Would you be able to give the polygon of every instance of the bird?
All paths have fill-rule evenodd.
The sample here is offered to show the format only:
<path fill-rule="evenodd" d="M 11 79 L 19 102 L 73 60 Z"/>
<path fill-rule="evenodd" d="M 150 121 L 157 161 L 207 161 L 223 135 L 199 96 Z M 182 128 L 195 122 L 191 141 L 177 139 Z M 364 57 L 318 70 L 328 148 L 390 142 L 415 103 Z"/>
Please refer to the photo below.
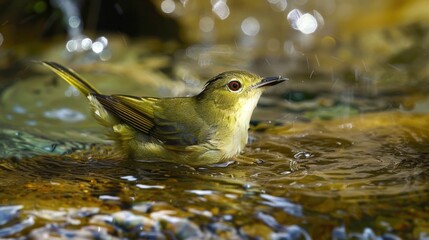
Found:
<path fill-rule="evenodd" d="M 91 112 L 96 121 L 108 130 L 107 136 L 114 141 L 115 149 L 133 159 L 160 161 L 185 165 L 193 167 L 223 163 L 232 160 L 242 152 L 248 141 L 248 131 L 252 114 L 264 89 L 288 80 L 284 77 L 262 77 L 246 71 L 229 71 L 221 73 L 208 80 L 200 93 L 193 96 L 160 98 L 135 96 L 120 94 L 107 95 L 100 92 L 76 72 L 55 62 L 41 61 L 40 63 L 81 92 L 89 101 Z"/>

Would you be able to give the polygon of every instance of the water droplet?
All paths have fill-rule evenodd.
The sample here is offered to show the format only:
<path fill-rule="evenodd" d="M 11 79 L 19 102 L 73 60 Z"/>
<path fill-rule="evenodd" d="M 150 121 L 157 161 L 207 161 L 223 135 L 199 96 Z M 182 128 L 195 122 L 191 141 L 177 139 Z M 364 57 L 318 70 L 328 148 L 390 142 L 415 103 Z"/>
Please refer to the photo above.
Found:
<path fill-rule="evenodd" d="M 81 40 L 81 46 L 83 50 L 88 50 L 92 48 L 92 40 L 89 38 L 85 38 Z"/>
<path fill-rule="evenodd" d="M 295 154 L 294 157 L 296 159 L 305 159 L 313 157 L 313 155 L 311 153 L 307 152 L 299 152 Z"/>
<path fill-rule="evenodd" d="M 52 145 L 43 147 L 44 150 L 48 152 L 54 152 L 56 148 L 58 145 L 59 144 L 50 144 Z"/>
<path fill-rule="evenodd" d="M 290 11 L 287 16 L 287 19 L 291 25 L 292 28 L 296 30 L 298 30 L 298 28 L 296 24 L 297 21 L 302 15 L 301 11 L 297 9 L 294 9 Z"/>
<path fill-rule="evenodd" d="M 255 18 L 253 17 L 249 17 L 245 19 L 244 19 L 241 25 L 242 32 L 249 36 L 255 36 L 259 33 L 260 27 L 259 21 Z"/>
<path fill-rule="evenodd" d="M 67 51 L 72 52 L 74 52 L 78 50 L 78 44 L 77 40 L 71 39 L 73 40 L 69 40 L 66 44 L 66 47 Z"/>
<path fill-rule="evenodd" d="M 217 0 L 213 5 L 212 10 L 221 20 L 225 20 L 229 16 L 230 12 L 229 8 L 225 1 L 221 0 Z"/>
<path fill-rule="evenodd" d="M 174 12 L 175 8 L 176 8 L 175 3 L 174 1 L 170 0 L 164 0 L 161 4 L 161 10 L 165 13 L 169 14 L 173 12 Z"/>
<path fill-rule="evenodd" d="M 300 31 L 305 34 L 310 34 L 314 32 L 317 28 L 318 24 L 315 17 L 312 15 L 308 13 L 302 14 L 300 10 L 296 9 L 292 9 L 287 16 L 287 19 L 291 25 L 292 28 L 296 30 Z"/>
<path fill-rule="evenodd" d="M 237 199 L 237 195 L 233 194 L 225 194 L 225 197 L 232 199 Z"/>
<path fill-rule="evenodd" d="M 69 16 L 68 23 L 71 28 L 78 28 L 80 26 L 81 22 L 81 21 L 80 17 L 76 16 L 71 16 L 70 18 Z"/>
<path fill-rule="evenodd" d="M 323 17 L 318 11 L 314 10 L 313 9 L 313 14 L 315 18 L 320 26 L 324 26 L 325 22 Z"/>
<path fill-rule="evenodd" d="M 202 17 L 201 19 L 200 17 L 199 26 L 200 30 L 204 32 L 211 32 L 214 28 L 214 24 L 215 24 L 212 18 L 208 17 Z"/>
<path fill-rule="evenodd" d="M 92 51 L 97 54 L 101 53 L 103 51 L 104 47 L 102 43 L 100 42 L 94 42 L 96 43 L 92 44 Z"/>
<path fill-rule="evenodd" d="M 140 184 L 136 184 L 136 188 L 137 187 L 141 189 L 164 189 L 165 187 L 166 186 L 160 185 L 148 185 Z"/>
<path fill-rule="evenodd" d="M 109 60 L 112 56 L 112 52 L 110 50 L 106 49 L 105 50 L 101 52 L 99 56 L 100 60 L 105 61 Z"/>
<path fill-rule="evenodd" d="M 277 11 L 284 11 L 287 7 L 287 0 L 268 0 L 268 1 L 271 5 L 272 8 Z"/>
<path fill-rule="evenodd" d="M 213 195 L 214 193 L 214 191 L 208 190 L 188 190 L 185 192 L 195 193 L 193 194 L 202 195 Z"/>
<path fill-rule="evenodd" d="M 138 179 L 136 177 L 129 175 L 130 176 L 125 176 L 119 177 L 122 179 L 129 181 L 135 181 Z"/>
<path fill-rule="evenodd" d="M 108 45 L 108 39 L 106 37 L 102 36 L 98 38 L 97 37 L 96 42 L 99 42 L 103 44 L 103 47 L 107 47 Z"/>
<path fill-rule="evenodd" d="M 99 198 L 101 200 L 113 200 L 115 201 L 120 200 L 120 197 L 116 196 L 104 195 L 100 195 Z"/>
<path fill-rule="evenodd" d="M 318 24 L 316 20 L 312 14 L 306 13 L 299 18 L 296 23 L 298 30 L 305 34 L 310 34 L 314 32 L 317 28 Z"/>

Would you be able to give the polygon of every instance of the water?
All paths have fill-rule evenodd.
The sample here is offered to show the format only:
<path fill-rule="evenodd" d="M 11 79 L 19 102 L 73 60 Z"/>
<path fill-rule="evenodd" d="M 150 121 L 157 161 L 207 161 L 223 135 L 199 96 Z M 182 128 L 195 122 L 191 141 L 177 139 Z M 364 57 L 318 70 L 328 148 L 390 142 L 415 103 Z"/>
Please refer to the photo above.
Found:
<path fill-rule="evenodd" d="M 121 35 L 104 35 L 109 44 L 98 53 L 93 49 L 72 51 L 64 46 L 73 36 L 55 41 L 16 46 L 12 54 L 6 54 L 0 65 L 0 232 L 0 238 L 21 239 L 363 239 L 429 239 L 429 97 L 426 44 L 428 37 L 424 18 L 389 18 L 397 12 L 417 16 L 426 2 L 415 0 L 393 9 L 359 3 L 342 4 L 338 1 L 325 1 L 323 5 L 302 1 L 273 1 L 244 5 L 242 12 L 231 2 L 211 1 L 212 15 L 181 15 L 189 7 L 199 8 L 190 1 L 163 1 L 159 3 L 160 10 L 173 16 L 185 28 L 200 30 L 199 35 L 189 30 L 184 36 L 199 43 L 186 46 L 156 40 L 136 39 L 131 40 Z M 159 97 L 195 94 L 201 89 L 206 79 L 222 71 L 234 68 L 244 68 L 265 76 L 280 74 L 291 78 L 286 84 L 278 85 L 263 96 L 252 118 L 249 143 L 243 154 L 245 161 L 193 168 L 188 166 L 120 158 L 104 135 L 104 130 L 94 122 L 89 113 L 86 99 L 45 69 L 26 59 L 55 60 L 73 68 L 103 92 Z M 237 25 L 237 41 L 217 45 L 214 36 L 219 31 L 219 41 L 231 38 L 229 31 L 220 31 Z M 368 26 L 359 11 L 364 11 L 374 21 Z M 273 19 L 268 26 L 261 14 L 268 11 Z M 279 30 L 285 24 L 295 24 L 280 35 Z M 287 18 L 289 12 L 300 12 L 293 20 Z M 394 20 L 387 23 L 374 15 Z M 311 27 L 304 21 L 311 16 Z M 79 36 L 84 36 L 79 25 Z"/>
<path fill-rule="evenodd" d="M 282 105 L 282 98 L 292 98 L 290 91 L 262 99 L 262 106 L 255 112 L 250 142 L 243 155 L 251 159 L 250 163 L 232 163 L 228 165 L 193 168 L 187 166 L 122 159 L 116 157 L 108 142 L 103 142 L 102 129 L 93 125 L 86 111 L 72 110 L 85 116 L 76 122 L 61 118 L 53 119 L 40 112 L 37 122 L 56 121 L 56 125 L 36 126 L 38 130 L 25 128 L 25 120 L 19 123 L 3 120 L 14 127 L 2 130 L 3 159 L 0 163 L 1 186 L 0 191 L 0 233 L 2 237 L 41 236 L 80 238 L 139 237 L 162 237 L 173 235 L 179 238 L 202 237 L 236 238 L 255 237 L 282 239 L 334 238 L 339 239 L 352 238 L 391 237 L 416 238 L 427 235 L 428 198 L 428 171 L 429 115 L 422 113 L 391 111 L 344 116 L 344 112 L 334 107 L 325 109 L 324 113 L 317 113 L 317 109 L 307 116 L 314 119 L 304 121 L 302 112 L 288 112 L 292 105 Z M 308 102 L 321 97 L 294 90 L 295 104 L 303 103 L 295 97 L 304 94 Z M 269 118 L 268 112 L 273 112 L 271 116 L 281 115 L 275 123 L 257 119 Z M 79 108 L 86 101 L 82 96 L 70 109 Z M 61 84 L 55 87 L 58 91 L 67 87 Z M 6 107 L 11 100 L 4 98 Z M 12 108 L 11 113 L 22 114 Z M 51 131 L 42 132 L 43 127 Z"/>

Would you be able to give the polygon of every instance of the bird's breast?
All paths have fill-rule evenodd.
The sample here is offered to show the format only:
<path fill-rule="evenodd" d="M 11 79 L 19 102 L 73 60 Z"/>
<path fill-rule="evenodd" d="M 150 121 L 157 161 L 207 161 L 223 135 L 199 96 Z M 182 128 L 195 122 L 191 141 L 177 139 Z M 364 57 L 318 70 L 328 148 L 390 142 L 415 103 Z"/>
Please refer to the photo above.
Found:
<path fill-rule="evenodd" d="M 226 158 L 235 156 L 239 154 L 244 148 L 247 143 L 248 139 L 248 134 L 249 124 L 253 111 L 255 108 L 259 98 L 255 98 L 246 101 L 235 111 L 230 112 L 223 117 L 224 123 L 220 124 L 218 130 L 216 139 L 218 140 L 217 143 L 219 147 L 224 153 Z"/>

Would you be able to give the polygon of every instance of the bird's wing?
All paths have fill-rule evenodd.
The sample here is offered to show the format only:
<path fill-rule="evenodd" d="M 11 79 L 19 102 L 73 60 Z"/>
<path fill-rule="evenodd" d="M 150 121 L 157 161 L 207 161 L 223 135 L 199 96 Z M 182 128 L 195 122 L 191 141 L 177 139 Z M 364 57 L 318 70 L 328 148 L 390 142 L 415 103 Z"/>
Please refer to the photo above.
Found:
<path fill-rule="evenodd" d="M 122 121 L 145 134 L 150 135 L 151 131 L 155 125 L 154 121 L 153 108 L 153 104 L 158 100 L 155 98 L 143 98 L 131 96 L 123 95 L 112 95 L 92 94 L 100 103 L 105 109 L 114 115 Z"/>
<path fill-rule="evenodd" d="M 160 107 L 154 113 L 155 126 L 152 131 L 155 134 L 162 137 L 163 142 L 167 145 L 174 146 L 186 146 L 197 145 L 207 141 L 208 138 L 207 133 L 208 128 L 206 124 L 195 111 L 195 105 L 193 98 L 172 98 L 168 99 L 165 99 L 157 104 Z"/>
<path fill-rule="evenodd" d="M 141 132 L 157 139 L 164 143 L 165 147 L 177 150 L 184 150 L 185 147 L 199 144 L 207 139 L 207 131 L 202 131 L 202 128 L 207 129 L 206 125 L 196 114 L 192 114 L 193 109 L 189 103 L 188 99 L 177 101 L 177 99 L 172 99 L 144 98 L 125 95 L 113 95 L 109 96 L 94 94 L 98 101 L 110 112 L 124 122 Z"/>
<path fill-rule="evenodd" d="M 170 121 L 162 118 L 156 118 L 156 124 L 153 130 L 153 133 L 158 136 L 161 136 L 161 140 L 167 145 L 176 146 L 186 146 L 195 145 L 201 142 L 199 139 L 199 132 L 196 131 L 196 126 L 191 125 L 191 121 L 187 124 L 183 122 L 174 121 L 174 120 Z M 200 130 L 202 129 L 197 129 Z"/>
<path fill-rule="evenodd" d="M 113 95 L 109 96 L 101 95 L 95 95 L 100 102 L 107 110 L 132 127 L 141 132 L 157 139 L 164 143 L 166 147 L 170 147 L 174 149 L 198 144 L 202 141 L 201 136 L 205 134 L 201 130 L 202 124 L 200 119 L 190 112 L 194 110 L 189 105 L 188 99 L 180 101 L 171 98 L 169 99 L 147 98 L 124 95 Z M 180 109 L 186 110 L 181 111 Z"/>

